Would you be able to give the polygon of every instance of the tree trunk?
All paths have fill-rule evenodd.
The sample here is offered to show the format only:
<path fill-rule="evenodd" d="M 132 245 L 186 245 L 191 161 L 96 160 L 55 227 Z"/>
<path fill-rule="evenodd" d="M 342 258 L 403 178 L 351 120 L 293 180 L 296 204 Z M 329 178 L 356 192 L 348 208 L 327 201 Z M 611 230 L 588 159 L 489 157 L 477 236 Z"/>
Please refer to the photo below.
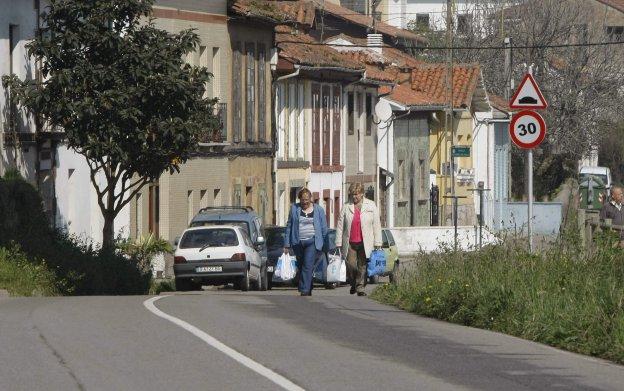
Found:
<path fill-rule="evenodd" d="M 102 250 L 106 252 L 111 252 L 114 248 L 114 220 L 115 216 L 111 213 L 103 213 L 104 220 L 104 224 L 102 234 L 103 234 L 102 239 Z"/>

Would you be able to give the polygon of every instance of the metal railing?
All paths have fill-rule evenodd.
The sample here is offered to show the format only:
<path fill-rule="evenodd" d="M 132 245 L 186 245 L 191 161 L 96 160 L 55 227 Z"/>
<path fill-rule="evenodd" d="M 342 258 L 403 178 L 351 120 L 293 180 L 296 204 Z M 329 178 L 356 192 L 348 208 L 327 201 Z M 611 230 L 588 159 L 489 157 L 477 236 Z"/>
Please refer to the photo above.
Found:
<path fill-rule="evenodd" d="M 214 114 L 217 118 L 219 122 L 219 126 L 215 129 L 206 131 L 201 134 L 199 139 L 200 143 L 221 143 L 227 141 L 227 103 L 219 102 L 214 105 Z"/>

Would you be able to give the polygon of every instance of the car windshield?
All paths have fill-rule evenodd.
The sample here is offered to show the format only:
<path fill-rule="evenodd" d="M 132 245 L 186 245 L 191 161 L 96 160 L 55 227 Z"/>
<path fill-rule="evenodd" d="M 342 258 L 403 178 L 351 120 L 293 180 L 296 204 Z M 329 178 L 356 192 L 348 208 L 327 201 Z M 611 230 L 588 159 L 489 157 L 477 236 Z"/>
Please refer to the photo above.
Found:
<path fill-rule="evenodd" d="M 607 176 L 605 175 L 599 174 L 581 173 L 579 177 L 579 182 L 583 182 L 584 181 L 591 176 L 601 181 L 601 185 L 605 186 L 608 184 L 607 181 Z"/>
<path fill-rule="evenodd" d="M 273 249 L 280 248 L 284 246 L 285 233 L 285 229 L 284 228 L 280 229 L 266 229 L 265 231 L 267 247 L 269 251 Z"/>
<path fill-rule="evenodd" d="M 187 231 L 183 236 L 180 242 L 179 248 L 184 249 L 189 248 L 216 247 L 229 247 L 238 245 L 238 239 L 236 233 L 233 229 L 225 228 L 221 229 L 215 228 L 209 229 L 200 229 Z"/>
<path fill-rule="evenodd" d="M 214 221 L 205 221 L 201 222 L 201 226 L 211 226 L 228 225 L 240 227 L 248 236 L 249 234 L 249 227 L 247 223 L 243 221 L 230 221 L 216 220 Z"/>

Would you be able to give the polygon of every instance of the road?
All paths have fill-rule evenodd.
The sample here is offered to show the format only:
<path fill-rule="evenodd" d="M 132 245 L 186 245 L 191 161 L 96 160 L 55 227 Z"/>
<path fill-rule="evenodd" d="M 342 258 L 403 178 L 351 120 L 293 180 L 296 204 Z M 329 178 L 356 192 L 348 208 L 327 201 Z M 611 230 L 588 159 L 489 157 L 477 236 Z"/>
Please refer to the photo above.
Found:
<path fill-rule="evenodd" d="M 624 386 L 624 367 L 499 334 L 450 324 L 409 314 L 362 297 L 350 296 L 346 287 L 333 290 L 315 289 L 312 297 L 300 297 L 291 289 L 244 293 L 227 289 L 156 297 L 102 297 L 0 298 L 0 390 L 302 390 L 543 390 L 547 389 L 622 390 Z"/>

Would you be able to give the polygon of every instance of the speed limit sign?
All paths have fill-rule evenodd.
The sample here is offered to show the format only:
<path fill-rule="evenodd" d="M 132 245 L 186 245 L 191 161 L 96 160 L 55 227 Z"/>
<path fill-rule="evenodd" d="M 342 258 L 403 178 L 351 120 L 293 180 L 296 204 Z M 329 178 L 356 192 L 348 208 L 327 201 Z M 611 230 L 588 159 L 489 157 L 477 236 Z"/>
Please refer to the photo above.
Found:
<path fill-rule="evenodd" d="M 509 130 L 512 141 L 519 147 L 526 149 L 531 149 L 536 147 L 544 140 L 546 132 L 546 125 L 542 116 L 534 111 L 527 110 L 514 114 L 512 121 L 511 121 Z"/>

